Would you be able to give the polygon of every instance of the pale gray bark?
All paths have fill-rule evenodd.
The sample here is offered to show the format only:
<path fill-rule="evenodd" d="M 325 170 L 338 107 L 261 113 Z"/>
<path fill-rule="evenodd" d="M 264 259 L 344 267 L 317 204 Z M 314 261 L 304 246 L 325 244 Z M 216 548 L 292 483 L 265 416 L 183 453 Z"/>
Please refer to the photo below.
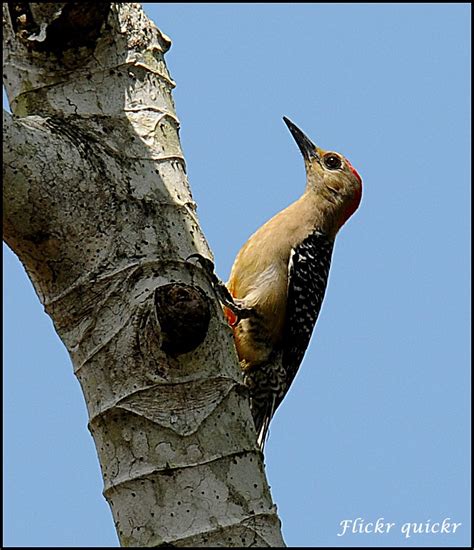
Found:
<path fill-rule="evenodd" d="M 38 4 L 3 4 L 4 50 L 4 81 L 14 116 L 4 113 L 4 240 L 20 258 L 40 299 L 69 352 L 87 404 L 90 429 L 95 442 L 104 479 L 104 494 L 110 505 L 122 546 L 283 546 L 280 525 L 265 477 L 262 456 L 257 448 L 251 414 L 230 331 L 204 272 L 184 259 L 196 252 L 212 257 L 198 222 L 178 137 L 179 126 L 171 94 L 174 85 L 163 59 L 171 41 L 145 16 L 139 4 L 70 3 Z"/>

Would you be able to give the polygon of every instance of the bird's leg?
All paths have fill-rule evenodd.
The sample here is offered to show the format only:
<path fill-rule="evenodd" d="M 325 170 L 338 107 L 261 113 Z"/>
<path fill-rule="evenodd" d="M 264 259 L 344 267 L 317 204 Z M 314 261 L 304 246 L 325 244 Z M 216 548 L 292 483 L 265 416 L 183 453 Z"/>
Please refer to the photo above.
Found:
<path fill-rule="evenodd" d="M 235 315 L 236 319 L 232 326 L 237 325 L 241 319 L 249 318 L 253 313 L 252 309 L 243 307 L 242 300 L 234 299 L 225 285 L 215 273 L 213 261 L 197 253 L 187 256 L 186 261 L 188 261 L 192 258 L 196 259 L 210 280 L 212 286 L 216 293 L 221 304 L 227 308 Z"/>

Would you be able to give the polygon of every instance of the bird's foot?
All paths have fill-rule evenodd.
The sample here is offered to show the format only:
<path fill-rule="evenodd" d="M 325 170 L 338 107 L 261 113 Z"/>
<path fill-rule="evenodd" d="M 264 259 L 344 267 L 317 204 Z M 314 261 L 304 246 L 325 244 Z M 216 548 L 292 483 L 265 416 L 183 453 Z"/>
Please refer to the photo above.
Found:
<path fill-rule="evenodd" d="M 234 299 L 225 285 L 216 274 L 214 268 L 214 263 L 209 259 L 197 253 L 187 256 L 186 261 L 195 258 L 209 278 L 212 286 L 216 293 L 219 300 L 223 306 L 232 312 L 231 325 L 234 326 L 238 324 L 240 320 L 250 317 L 253 313 L 252 309 L 245 308 L 240 300 Z"/>

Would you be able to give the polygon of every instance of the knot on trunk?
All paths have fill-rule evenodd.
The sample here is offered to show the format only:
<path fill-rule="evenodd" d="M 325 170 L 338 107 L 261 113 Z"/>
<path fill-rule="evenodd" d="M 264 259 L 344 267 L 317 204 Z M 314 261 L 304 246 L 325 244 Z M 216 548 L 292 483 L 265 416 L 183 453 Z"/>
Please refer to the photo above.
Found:
<path fill-rule="evenodd" d="M 180 283 L 174 283 L 157 287 L 154 298 L 157 318 L 161 327 L 162 337 L 162 350 L 169 355 L 175 356 L 192 351 L 202 343 L 207 333 L 210 317 L 209 299 L 201 289 Z"/>

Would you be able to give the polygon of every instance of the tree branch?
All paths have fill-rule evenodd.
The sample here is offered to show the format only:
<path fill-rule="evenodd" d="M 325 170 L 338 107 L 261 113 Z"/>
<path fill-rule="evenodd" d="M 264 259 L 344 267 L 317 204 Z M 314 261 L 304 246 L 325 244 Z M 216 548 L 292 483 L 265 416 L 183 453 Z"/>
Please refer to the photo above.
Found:
<path fill-rule="evenodd" d="M 6 87 L 14 117 L 4 114 L 4 239 L 21 260 L 58 333 L 69 352 L 87 404 L 90 429 L 96 444 L 104 480 L 104 494 L 110 504 L 122 546 L 180 545 L 283 546 L 279 523 L 268 487 L 232 337 L 208 279 L 200 268 L 184 261 L 192 252 L 212 256 L 198 223 L 178 136 L 179 125 L 171 94 L 174 85 L 163 58 L 171 43 L 146 17 L 138 4 L 10 4 L 3 6 Z"/>

